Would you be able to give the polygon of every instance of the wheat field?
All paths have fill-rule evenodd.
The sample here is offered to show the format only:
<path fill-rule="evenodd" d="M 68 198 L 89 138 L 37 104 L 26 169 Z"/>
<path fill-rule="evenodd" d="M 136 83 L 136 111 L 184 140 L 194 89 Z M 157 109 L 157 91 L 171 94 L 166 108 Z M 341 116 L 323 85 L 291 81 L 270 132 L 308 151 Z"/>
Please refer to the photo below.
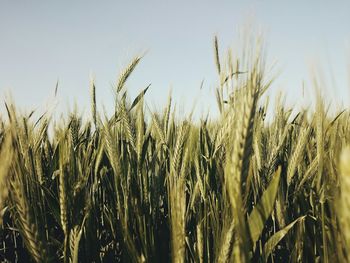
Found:
<path fill-rule="evenodd" d="M 134 58 L 121 74 L 115 86 L 115 107 L 113 116 L 102 114 L 96 103 L 96 84 L 91 82 L 91 113 L 88 121 L 74 111 L 58 122 L 47 113 L 35 119 L 33 113 L 23 114 L 10 102 L 6 102 L 6 112 L 0 119 L 0 262 L 247 262 L 350 262 L 348 252 L 350 248 L 350 151 L 348 147 L 350 136 L 350 113 L 346 110 L 330 115 L 321 95 L 315 95 L 316 108 L 302 110 L 292 115 L 292 110 L 277 102 L 272 106 L 264 96 L 273 81 L 267 74 L 263 50 L 256 45 L 237 57 L 230 55 L 221 59 L 217 37 L 213 46 L 219 80 L 216 90 L 216 98 L 220 114 L 216 118 L 203 117 L 199 123 L 191 115 L 178 117 L 170 95 L 164 111 L 149 111 L 145 105 L 144 97 L 148 86 L 135 98 L 129 99 L 126 82 L 141 60 L 141 56 Z M 273 106 L 273 116 L 268 120 L 265 112 Z"/>

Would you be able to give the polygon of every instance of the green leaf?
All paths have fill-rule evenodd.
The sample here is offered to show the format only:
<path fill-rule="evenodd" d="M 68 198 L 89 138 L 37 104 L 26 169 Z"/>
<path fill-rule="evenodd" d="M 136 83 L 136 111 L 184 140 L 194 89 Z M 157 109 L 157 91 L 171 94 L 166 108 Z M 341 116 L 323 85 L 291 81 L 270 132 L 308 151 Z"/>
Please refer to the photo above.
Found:
<path fill-rule="evenodd" d="M 145 89 L 141 92 L 140 93 L 134 100 L 129 110 L 130 112 L 133 109 L 144 96 L 147 91 L 151 85 L 150 83 Z"/>
<path fill-rule="evenodd" d="M 306 216 L 301 216 L 285 227 L 276 233 L 271 237 L 269 239 L 266 243 L 264 247 L 264 253 L 265 259 L 267 259 L 277 245 L 285 236 L 294 225 L 298 222 L 303 220 Z"/>
<path fill-rule="evenodd" d="M 248 223 L 250 231 L 252 243 L 255 244 L 258 240 L 264 228 L 265 223 L 271 213 L 273 209 L 276 198 L 278 188 L 279 184 L 281 171 L 281 166 L 275 173 L 268 187 L 263 194 L 258 204 L 254 208 L 248 218 Z"/>

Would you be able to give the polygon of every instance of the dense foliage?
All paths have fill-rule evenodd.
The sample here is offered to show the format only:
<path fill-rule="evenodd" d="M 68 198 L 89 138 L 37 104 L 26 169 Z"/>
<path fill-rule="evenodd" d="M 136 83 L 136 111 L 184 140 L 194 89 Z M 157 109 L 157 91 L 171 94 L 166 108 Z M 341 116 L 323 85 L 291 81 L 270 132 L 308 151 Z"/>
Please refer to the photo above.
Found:
<path fill-rule="evenodd" d="M 3 116 L 0 129 L 0 260 L 10 262 L 142 262 L 326 262 L 348 262 L 347 250 L 350 244 L 349 216 L 350 178 L 349 149 L 342 154 L 342 165 L 338 165 L 340 152 L 349 141 L 350 128 L 349 113 L 344 111 L 330 118 L 319 95 L 315 111 L 307 110 L 292 115 L 292 110 L 276 102 L 272 121 L 265 120 L 268 103 L 259 101 L 272 81 L 266 78 L 265 66 L 258 49 L 235 60 L 231 54 L 225 63 L 220 62 L 218 46 L 215 38 L 215 55 L 220 79 L 216 93 L 220 114 L 214 121 L 207 117 L 198 123 L 191 116 L 177 118 L 170 98 L 163 112 L 145 112 L 144 98 L 147 88 L 130 103 L 128 99 L 125 83 L 141 58 L 135 58 L 122 74 L 115 86 L 115 113 L 111 117 L 102 116 L 97 108 L 95 85 L 91 83 L 92 98 L 91 119 L 85 122 L 75 111 L 63 121 L 54 121 L 47 113 L 35 121 L 32 114 L 20 114 L 12 104 L 6 103 L 7 117 Z"/>

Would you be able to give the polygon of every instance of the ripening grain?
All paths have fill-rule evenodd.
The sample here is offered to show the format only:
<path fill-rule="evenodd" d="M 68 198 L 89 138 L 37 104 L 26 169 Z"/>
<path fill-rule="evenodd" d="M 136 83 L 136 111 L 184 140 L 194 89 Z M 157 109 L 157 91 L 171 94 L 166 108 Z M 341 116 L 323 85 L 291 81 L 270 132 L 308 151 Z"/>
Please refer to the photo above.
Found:
<path fill-rule="evenodd" d="M 115 86 L 115 108 L 112 116 L 101 115 L 96 100 L 98 90 L 93 79 L 90 84 L 91 100 L 91 119 L 85 121 L 75 111 L 62 120 L 53 121 L 48 113 L 37 119 L 21 113 L 10 103 L 6 103 L 7 113 L 1 117 L 0 138 L 0 261 L 11 262 L 258 262 L 349 262 L 350 230 L 350 152 L 348 147 L 350 140 L 350 114 L 345 110 L 335 115 L 328 114 L 321 97 L 317 96 L 316 111 L 310 108 L 296 114 L 277 101 L 270 121 L 266 121 L 266 112 L 271 106 L 263 96 L 273 80 L 265 75 L 265 61 L 258 43 L 241 54 L 230 54 L 227 59 L 220 57 L 218 38 L 214 39 L 215 62 L 219 76 L 215 93 L 220 113 L 217 117 L 206 118 L 198 122 L 186 115 L 178 119 L 170 96 L 164 111 L 152 112 L 146 107 L 144 97 L 150 85 L 146 86 L 134 100 L 129 101 L 125 84 L 142 58 L 136 56 L 121 74 Z"/>

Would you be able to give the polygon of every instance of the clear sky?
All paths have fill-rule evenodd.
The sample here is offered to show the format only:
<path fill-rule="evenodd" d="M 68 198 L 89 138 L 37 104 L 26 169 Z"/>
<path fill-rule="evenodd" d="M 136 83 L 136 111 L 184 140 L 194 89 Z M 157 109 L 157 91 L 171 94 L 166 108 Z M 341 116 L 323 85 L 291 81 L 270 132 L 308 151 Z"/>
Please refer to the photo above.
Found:
<path fill-rule="evenodd" d="M 96 78 L 98 102 L 106 105 L 107 109 L 112 105 L 113 100 L 111 84 L 117 80 L 119 72 L 136 55 L 148 52 L 128 83 L 130 94 L 134 96 L 151 82 L 152 84 L 146 99 L 151 108 L 164 106 L 170 87 L 177 103 L 185 108 L 190 108 L 194 99 L 198 101 L 198 111 L 206 112 L 209 107 L 215 108 L 214 89 L 217 80 L 213 52 L 213 35 L 218 35 L 222 52 L 237 43 L 236 32 L 246 21 L 252 18 L 256 25 L 264 30 L 267 43 L 269 61 L 277 60 L 277 68 L 282 72 L 270 92 L 281 90 L 287 94 L 287 100 L 292 103 L 300 101 L 302 80 L 310 80 L 310 64 L 323 65 L 323 71 L 328 76 L 327 95 L 337 103 L 349 103 L 348 75 L 349 71 L 350 9 L 350 1 L 242 1 L 186 1 L 182 0 L 170 1 L 106 1 L 75 0 L 45 1 L 0 0 L 0 97 L 2 101 L 6 93 L 10 90 L 18 106 L 34 108 L 44 104 L 53 95 L 57 79 L 60 83 L 58 93 L 60 110 L 76 100 L 80 108 L 89 110 L 89 80 L 91 73 Z M 200 82 L 205 79 L 203 89 L 199 90 Z"/>

